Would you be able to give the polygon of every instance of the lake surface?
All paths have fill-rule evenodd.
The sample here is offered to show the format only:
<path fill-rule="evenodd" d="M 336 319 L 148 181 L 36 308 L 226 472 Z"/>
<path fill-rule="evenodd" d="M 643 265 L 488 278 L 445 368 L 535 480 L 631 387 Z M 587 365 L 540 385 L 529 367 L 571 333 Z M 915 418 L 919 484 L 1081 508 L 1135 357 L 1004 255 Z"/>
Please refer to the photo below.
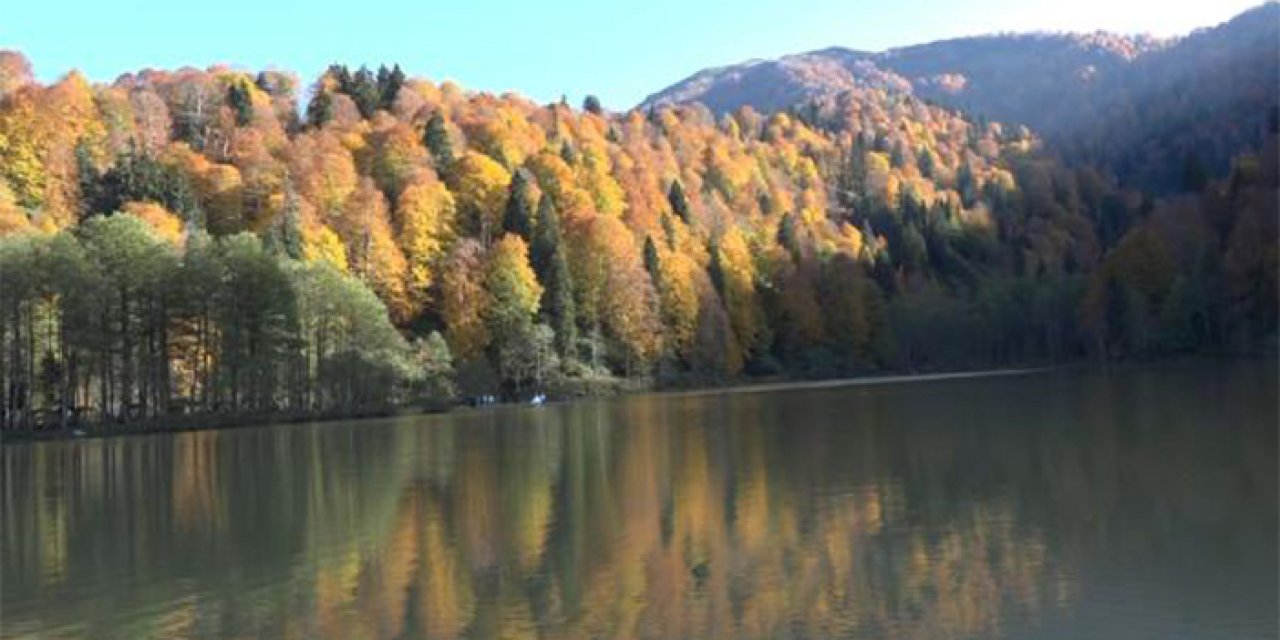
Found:
<path fill-rule="evenodd" d="M 343 638 L 557 637 L 724 638 L 1276 638 L 1277 627 L 1277 379 L 1275 362 L 1211 362 L 873 386 L 726 394 L 640 396 L 541 408 L 500 409 L 395 419 L 13 445 L 0 447 L 0 630 L 5 637 L 179 638 L 194 637 Z"/>

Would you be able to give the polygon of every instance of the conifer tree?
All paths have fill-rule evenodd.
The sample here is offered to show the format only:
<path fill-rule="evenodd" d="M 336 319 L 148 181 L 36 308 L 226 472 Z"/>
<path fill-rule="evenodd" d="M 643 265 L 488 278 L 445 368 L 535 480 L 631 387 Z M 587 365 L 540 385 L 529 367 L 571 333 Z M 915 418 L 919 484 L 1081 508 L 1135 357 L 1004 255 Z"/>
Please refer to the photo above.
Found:
<path fill-rule="evenodd" d="M 424 135 L 424 141 L 434 161 L 438 173 L 445 174 L 454 162 L 455 156 L 446 123 L 441 112 L 436 111 L 427 122 Z"/>
<path fill-rule="evenodd" d="M 689 205 L 683 186 L 678 178 L 672 181 L 668 191 L 667 198 L 673 212 L 686 224 L 690 224 Z"/>
<path fill-rule="evenodd" d="M 512 178 L 508 191 L 508 196 L 503 219 L 503 230 L 508 233 L 513 233 L 526 240 L 531 239 L 533 229 L 532 220 L 532 203 L 530 202 L 529 181 L 526 170 L 517 170 Z"/>

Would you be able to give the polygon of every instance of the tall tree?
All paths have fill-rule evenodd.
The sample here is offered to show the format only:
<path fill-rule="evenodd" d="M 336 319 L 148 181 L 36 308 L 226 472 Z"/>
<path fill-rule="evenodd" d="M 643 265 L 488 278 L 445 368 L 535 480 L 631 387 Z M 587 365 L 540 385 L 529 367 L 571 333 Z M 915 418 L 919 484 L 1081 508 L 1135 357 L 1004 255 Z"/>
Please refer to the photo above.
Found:
<path fill-rule="evenodd" d="M 533 203 L 531 202 L 530 183 L 527 171 L 520 169 L 515 172 L 508 188 L 508 194 L 502 224 L 502 228 L 505 233 L 516 234 L 527 241 L 532 238 L 533 226 Z"/>
<path fill-rule="evenodd" d="M 455 159 L 452 143 L 445 119 L 441 112 L 437 110 L 428 120 L 424 134 L 424 142 L 431 154 L 438 172 L 446 176 Z"/>
<path fill-rule="evenodd" d="M 557 351 L 562 358 L 572 360 L 576 355 L 577 333 L 577 315 L 573 292 L 574 287 L 563 243 L 558 214 L 549 195 L 544 193 L 539 200 L 536 225 L 530 247 L 530 262 L 544 291 L 540 307 L 542 317 L 554 331 Z"/>
<path fill-rule="evenodd" d="M 502 377 L 519 388 L 526 380 L 527 360 L 525 346 L 534 341 L 534 321 L 543 291 L 528 261 L 528 249 L 523 239 L 513 234 L 507 234 L 492 247 L 487 261 L 484 285 L 491 300 L 484 313 L 484 321 L 492 340 L 491 349 Z"/>
<path fill-rule="evenodd" d="M 227 95 L 227 103 L 234 112 L 237 126 L 247 126 L 252 122 L 253 116 L 252 90 L 247 80 L 241 78 L 237 78 L 228 84 Z"/>
<path fill-rule="evenodd" d="M 685 224 L 691 224 L 689 203 L 681 181 L 677 178 L 671 182 L 667 195 L 668 202 L 671 209 Z"/>

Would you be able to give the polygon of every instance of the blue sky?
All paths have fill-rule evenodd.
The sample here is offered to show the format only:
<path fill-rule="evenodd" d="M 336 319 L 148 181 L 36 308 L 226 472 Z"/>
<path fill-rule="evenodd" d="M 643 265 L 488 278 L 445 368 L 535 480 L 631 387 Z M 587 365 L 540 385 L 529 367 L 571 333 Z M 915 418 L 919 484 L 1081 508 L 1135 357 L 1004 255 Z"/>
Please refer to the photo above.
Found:
<path fill-rule="evenodd" d="M 307 84 L 332 60 L 353 65 L 399 62 L 409 75 L 455 80 L 468 89 L 518 92 L 546 102 L 565 94 L 576 103 L 587 93 L 598 94 L 608 108 L 622 109 L 701 68 L 837 45 L 872 50 L 993 31 L 1060 30 L 1106 30 L 1174 35 L 1227 20 L 1260 0 L 1164 1 L 1082 0 L 1046 2 L 1007 0 L 865 2 L 861 0 L 738 0 L 734 2 L 683 0 L 542 0 L 514 1 L 352 0 L 344 1 L 208 0 L 203 2 L 103 0 L 4 0 L 0 15 L 0 48 L 18 48 L 31 60 L 39 79 L 47 83 L 76 67 L 96 81 L 110 81 L 121 73 L 146 67 L 169 68 L 227 63 L 252 70 L 268 66 L 297 72 Z"/>

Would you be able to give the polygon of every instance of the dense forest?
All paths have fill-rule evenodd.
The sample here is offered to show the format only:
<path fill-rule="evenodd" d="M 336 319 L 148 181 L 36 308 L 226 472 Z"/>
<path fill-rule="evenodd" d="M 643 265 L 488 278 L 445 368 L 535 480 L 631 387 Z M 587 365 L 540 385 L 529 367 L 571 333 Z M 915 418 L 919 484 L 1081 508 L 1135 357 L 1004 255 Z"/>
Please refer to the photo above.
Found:
<path fill-rule="evenodd" d="M 222 68 L 145 71 L 95 86 L 74 70 L 53 85 L 39 85 L 18 52 L 0 52 L 0 387 L 4 429 L 92 420 L 127 421 L 188 415 L 338 412 L 487 392 L 515 398 L 543 389 L 564 395 L 617 386 L 710 384 L 753 376 L 829 377 L 887 370 L 919 370 L 1067 361 L 1087 357 L 1130 358 L 1199 350 L 1244 350 L 1274 343 L 1276 331 L 1276 121 L 1271 117 L 1265 149 L 1241 149 L 1221 180 L 1176 159 L 1185 179 L 1181 193 L 1155 198 L 1085 165 L 1063 165 L 1028 128 L 975 119 L 891 89 L 859 87 L 771 114 L 744 108 L 718 117 L 698 104 L 609 113 L 592 97 L 578 109 L 410 78 L 397 66 L 368 69 L 334 65 L 308 88 L 289 73 Z"/>
<path fill-rule="evenodd" d="M 880 88 L 917 97 L 1008 124 L 1026 124 L 1047 142 L 1053 153 L 1072 162 L 1093 165 L 1130 185 L 1161 193 L 1181 191 L 1186 164 L 1196 165 L 1211 175 L 1225 175 L 1242 149 L 1256 149 L 1262 144 L 1268 119 L 1280 100 L 1280 37 L 1280 3 L 1271 0 L 1218 25 L 1170 38 L 1112 33 L 1004 33 L 951 39 L 873 53 L 836 47 L 783 57 L 704 70 L 651 95 L 641 107 L 701 102 L 717 113 L 730 113 L 747 104 L 760 111 L 782 110 L 814 98 L 829 97 L 855 87 Z"/>

